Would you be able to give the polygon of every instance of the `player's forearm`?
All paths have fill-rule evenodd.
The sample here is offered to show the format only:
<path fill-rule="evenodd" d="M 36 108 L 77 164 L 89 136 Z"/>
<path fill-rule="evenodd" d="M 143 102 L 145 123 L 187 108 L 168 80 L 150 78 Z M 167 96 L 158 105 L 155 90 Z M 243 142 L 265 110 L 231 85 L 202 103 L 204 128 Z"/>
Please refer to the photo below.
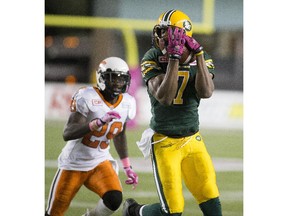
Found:
<path fill-rule="evenodd" d="M 195 87 L 199 98 L 208 98 L 212 96 L 215 87 L 212 79 L 212 75 L 209 72 L 204 59 L 203 54 L 200 55 L 196 56 L 198 71 L 196 76 Z"/>
<path fill-rule="evenodd" d="M 125 130 L 126 132 L 126 125 L 124 125 L 122 132 L 118 134 L 118 135 L 113 138 L 114 145 L 116 150 L 118 154 L 120 159 L 122 159 L 128 157 L 128 153 L 127 138 Z"/>
<path fill-rule="evenodd" d="M 173 59 L 169 59 L 169 62 L 167 68 L 166 73 L 163 80 L 158 88 L 156 93 L 155 96 L 157 100 L 161 103 L 165 105 L 170 105 L 172 104 L 176 94 L 178 86 L 178 74 L 179 60 Z"/>
<path fill-rule="evenodd" d="M 120 139 L 114 138 L 114 145 L 118 155 L 119 155 L 119 158 L 122 159 L 128 157 L 128 150 L 126 138 L 125 140 L 120 140 L 122 141 L 118 140 Z"/>
<path fill-rule="evenodd" d="M 66 126 L 65 127 L 63 133 L 63 137 L 64 141 L 67 141 L 75 139 L 81 138 L 88 133 L 91 132 L 90 127 L 89 129 L 89 124 L 70 124 Z"/>

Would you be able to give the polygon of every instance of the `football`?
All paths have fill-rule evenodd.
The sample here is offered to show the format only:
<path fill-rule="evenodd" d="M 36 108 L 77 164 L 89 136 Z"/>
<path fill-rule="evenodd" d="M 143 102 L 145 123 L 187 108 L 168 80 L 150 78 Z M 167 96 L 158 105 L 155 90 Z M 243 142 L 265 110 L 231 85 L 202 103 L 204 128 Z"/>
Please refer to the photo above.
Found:
<path fill-rule="evenodd" d="M 183 53 L 180 60 L 179 61 L 180 64 L 189 64 L 187 63 L 191 62 L 193 55 L 193 53 L 188 50 L 186 46 L 184 46 L 183 49 Z"/>

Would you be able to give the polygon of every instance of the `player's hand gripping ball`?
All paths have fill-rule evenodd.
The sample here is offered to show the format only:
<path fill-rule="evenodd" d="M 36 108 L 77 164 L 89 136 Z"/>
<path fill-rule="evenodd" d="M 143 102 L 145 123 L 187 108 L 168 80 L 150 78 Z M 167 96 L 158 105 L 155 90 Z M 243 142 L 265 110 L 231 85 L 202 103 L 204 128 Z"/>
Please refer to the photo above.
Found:
<path fill-rule="evenodd" d="M 167 44 L 168 42 L 168 46 L 166 48 L 164 38 L 159 39 L 159 47 L 164 55 L 167 57 L 175 57 L 179 59 L 179 63 L 182 64 L 187 64 L 193 61 L 193 53 L 186 45 L 185 40 L 182 39 L 186 37 L 184 30 L 179 28 L 175 28 L 169 27 L 166 39 L 168 39 Z"/>
<path fill-rule="evenodd" d="M 175 27 L 177 28 L 168 27 L 168 43 L 167 50 L 169 57 L 169 58 L 180 59 L 183 53 L 183 48 L 185 44 L 184 34 L 185 36 L 185 34 L 183 29 L 179 28 Z"/>
<path fill-rule="evenodd" d="M 185 43 L 186 41 L 185 46 L 187 46 L 187 48 L 195 54 L 196 54 L 200 53 L 203 49 L 203 47 L 199 44 L 201 43 L 197 42 L 195 38 L 187 36 L 188 35 L 184 35 L 185 41 Z"/>

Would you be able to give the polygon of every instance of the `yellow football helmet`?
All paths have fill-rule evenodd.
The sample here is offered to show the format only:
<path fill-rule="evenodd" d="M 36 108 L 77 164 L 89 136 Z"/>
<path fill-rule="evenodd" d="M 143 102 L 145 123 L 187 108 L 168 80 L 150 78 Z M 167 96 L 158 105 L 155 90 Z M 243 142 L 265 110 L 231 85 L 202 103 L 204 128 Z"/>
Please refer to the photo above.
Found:
<path fill-rule="evenodd" d="M 159 47 L 159 39 L 165 37 L 164 34 L 165 29 L 169 28 L 167 27 L 169 26 L 181 28 L 185 30 L 185 34 L 190 37 L 192 37 L 193 31 L 193 27 L 191 19 L 184 13 L 182 11 L 178 10 L 169 10 L 163 13 L 162 13 L 158 19 L 158 24 L 154 26 L 153 31 L 153 45 Z"/>

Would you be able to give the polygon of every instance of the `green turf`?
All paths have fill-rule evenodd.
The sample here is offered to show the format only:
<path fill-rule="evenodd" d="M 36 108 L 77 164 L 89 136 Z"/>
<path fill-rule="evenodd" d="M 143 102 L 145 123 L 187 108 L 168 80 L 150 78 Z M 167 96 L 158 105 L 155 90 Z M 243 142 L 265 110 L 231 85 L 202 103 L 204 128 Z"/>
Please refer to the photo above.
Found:
<path fill-rule="evenodd" d="M 202 129 L 202 134 L 208 150 L 212 157 L 236 158 L 241 159 L 243 158 L 243 135 L 242 130 L 206 130 Z M 217 180 L 221 196 L 223 215 L 230 216 L 243 216 L 243 172 L 239 171 L 237 172 L 217 172 Z M 46 121 L 45 130 L 45 160 L 56 160 L 65 143 L 62 138 L 63 127 L 65 122 L 51 121 Z M 158 201 L 152 173 L 138 173 L 140 182 L 136 190 L 132 190 L 129 186 L 123 184 L 124 198 L 133 197 L 137 199 L 140 203 L 153 203 Z M 82 187 L 72 202 L 70 207 L 65 216 L 80 216 L 85 212 L 86 208 L 92 208 L 99 198 L 94 194 L 83 187 Z M 140 139 L 141 134 L 145 127 L 141 127 L 139 128 L 127 130 L 127 134 L 129 143 L 129 152 L 131 157 L 142 157 L 141 153 L 136 146 L 135 142 Z M 183 216 L 193 215 L 194 216 L 202 216 L 197 204 L 185 187 L 183 189 L 185 200 L 185 208 Z M 45 168 L 45 202 L 46 202 L 51 182 L 57 168 Z M 123 181 L 124 183 L 125 177 L 121 170 L 119 174 L 122 183 Z M 111 147 L 111 153 L 116 156 L 114 147 Z M 116 216 L 121 216 L 121 208 L 115 215 Z"/>

